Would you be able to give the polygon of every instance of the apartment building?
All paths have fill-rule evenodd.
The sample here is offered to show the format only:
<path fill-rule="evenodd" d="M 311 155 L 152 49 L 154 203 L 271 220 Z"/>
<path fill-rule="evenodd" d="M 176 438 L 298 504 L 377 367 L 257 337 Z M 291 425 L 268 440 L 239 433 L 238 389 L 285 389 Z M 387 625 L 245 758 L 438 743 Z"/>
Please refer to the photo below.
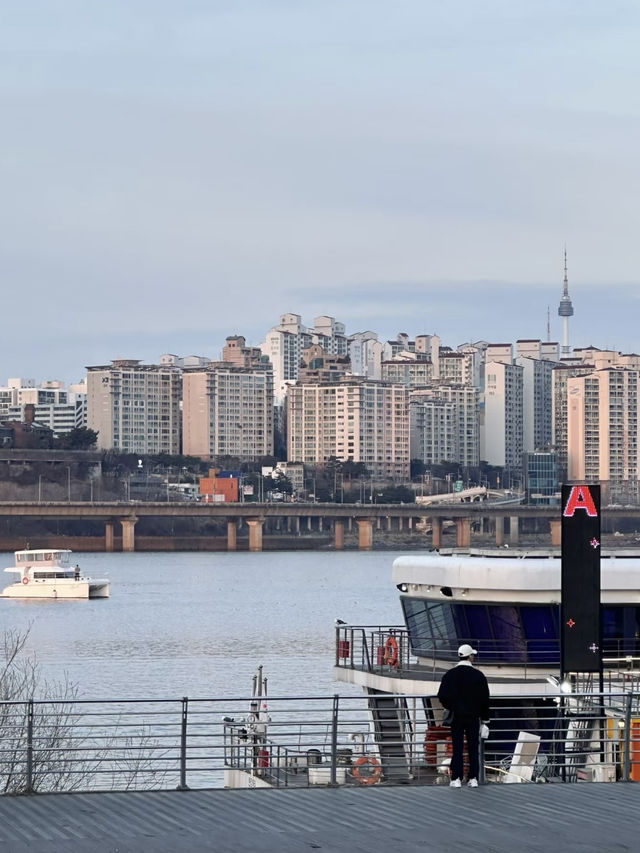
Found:
<path fill-rule="evenodd" d="M 469 351 L 465 352 L 445 350 L 440 353 L 439 362 L 439 378 L 441 383 L 456 385 L 473 385 L 477 387 L 479 384 L 476 364 L 478 356 L 477 351 L 473 352 Z"/>
<path fill-rule="evenodd" d="M 516 357 L 515 363 L 522 368 L 523 402 L 523 451 L 528 452 L 550 448 L 552 441 L 552 403 L 553 375 L 554 363 L 541 358 L 541 351 L 534 355 Z"/>
<path fill-rule="evenodd" d="M 638 420 L 638 382 L 640 370 L 608 367 L 582 376 L 569 377 L 567 381 L 567 471 L 569 480 L 578 480 L 608 484 L 610 500 L 617 502 L 636 501 L 639 493 L 639 460 L 640 436 Z"/>
<path fill-rule="evenodd" d="M 383 343 L 379 341 L 376 332 L 366 331 L 350 335 L 348 339 L 348 353 L 350 360 L 352 374 L 356 375 L 365 376 L 370 379 L 381 380 L 381 366 L 383 354 Z"/>
<path fill-rule="evenodd" d="M 560 483 L 568 482 L 568 383 L 571 378 L 588 375 L 593 372 L 594 368 L 593 364 L 571 365 L 564 363 L 555 364 L 552 373 L 552 445 L 555 451 L 558 478 Z"/>
<path fill-rule="evenodd" d="M 116 359 L 108 365 L 87 367 L 87 426 L 98 433 L 97 449 L 114 449 L 126 453 L 153 454 L 163 453 L 178 454 L 181 449 L 181 369 L 173 364 L 157 365 L 146 365 L 135 359 Z"/>
<path fill-rule="evenodd" d="M 321 346 L 326 353 L 332 355 L 344 356 L 348 354 L 348 341 L 344 325 L 331 317 L 324 315 L 314 318 L 314 327 L 308 328 L 302 324 L 301 315 L 287 313 L 280 316 L 280 323 L 269 330 L 260 346 L 262 353 L 268 357 L 272 365 L 274 382 L 274 394 L 277 405 L 282 405 L 289 385 L 297 380 L 302 351 L 313 344 Z"/>
<path fill-rule="evenodd" d="M 33 379 L 10 378 L 6 386 L 0 389 L 0 420 L 25 421 L 25 406 L 33 406 L 33 415 L 35 422 L 52 430 L 55 437 L 87 425 L 87 400 L 86 385 L 80 383 L 66 388 L 65 384 L 57 380 L 47 381 L 38 386 Z"/>
<path fill-rule="evenodd" d="M 483 420 L 481 424 L 481 458 L 492 465 L 520 470 L 522 462 L 523 442 L 523 368 L 506 360 L 506 354 L 495 352 L 506 361 L 487 361 L 484 367 L 484 373 Z"/>
<path fill-rule="evenodd" d="M 183 389 L 182 412 L 183 453 L 207 460 L 226 455 L 248 460 L 273 454 L 274 444 L 274 413 L 273 372 L 269 361 L 261 361 L 255 353 L 247 355 L 248 365 L 230 362 L 212 362 L 204 368 L 191 368 L 184 371 L 182 383 Z"/>
<path fill-rule="evenodd" d="M 446 385 L 441 383 L 430 388 L 412 391 L 409 398 L 411 459 L 419 459 L 428 465 L 450 462 L 457 463 L 464 467 L 475 467 L 480 463 L 480 452 L 478 402 L 478 390 L 468 385 Z"/>
<path fill-rule="evenodd" d="M 405 386 L 373 381 L 346 378 L 336 383 L 299 383 L 290 387 L 287 396 L 288 443 L 288 461 L 317 465 L 323 465 L 332 457 L 364 463 L 373 478 L 403 481 L 409 477 L 409 438 L 408 391 Z"/>
<path fill-rule="evenodd" d="M 382 380 L 387 382 L 406 385 L 411 388 L 423 387 L 429 384 L 433 378 L 433 364 L 426 356 L 411 352 L 398 354 L 394 359 L 382 362 Z"/>

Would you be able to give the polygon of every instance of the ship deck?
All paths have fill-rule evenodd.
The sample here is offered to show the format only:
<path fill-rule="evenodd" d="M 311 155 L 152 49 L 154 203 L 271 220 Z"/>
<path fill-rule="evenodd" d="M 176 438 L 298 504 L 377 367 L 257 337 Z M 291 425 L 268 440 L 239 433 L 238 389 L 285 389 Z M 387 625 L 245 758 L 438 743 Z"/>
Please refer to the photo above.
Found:
<path fill-rule="evenodd" d="M 0 797 L 0 849 L 5 853 L 168 853 L 211 851 L 218 853 L 288 853 L 319 849 L 326 853 L 370 853 L 390 849 L 405 853 L 473 849 L 504 853 L 552 850 L 572 851 L 613 850 L 637 850 L 637 810 L 640 803 L 640 787 L 633 783 L 577 783 L 573 784 L 491 784 L 475 789 L 379 787 L 276 790 L 270 789 L 61 794 Z"/>

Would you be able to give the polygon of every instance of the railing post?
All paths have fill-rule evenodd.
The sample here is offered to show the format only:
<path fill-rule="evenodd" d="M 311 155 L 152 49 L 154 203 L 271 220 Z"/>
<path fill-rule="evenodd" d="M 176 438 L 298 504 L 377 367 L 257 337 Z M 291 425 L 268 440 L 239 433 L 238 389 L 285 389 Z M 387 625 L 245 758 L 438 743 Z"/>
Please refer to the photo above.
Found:
<path fill-rule="evenodd" d="M 187 742 L 188 707 L 188 697 L 183 697 L 182 701 L 181 716 L 181 733 L 180 756 L 180 780 L 176 790 L 189 790 L 186 780 L 186 764 Z"/>
<path fill-rule="evenodd" d="M 631 733 L 631 720 L 632 710 L 633 694 L 629 693 L 626 697 L 624 739 L 623 781 L 630 781 L 631 775 L 631 748 L 632 744 Z"/>
<path fill-rule="evenodd" d="M 333 702 L 332 719 L 331 748 L 331 762 L 330 785 L 334 787 L 337 786 L 337 753 L 338 729 L 339 694 L 334 694 Z"/>
<path fill-rule="evenodd" d="M 34 720 L 34 703 L 32 698 L 27 702 L 27 732 L 26 755 L 26 784 L 25 793 L 33 793 L 33 742 Z"/>

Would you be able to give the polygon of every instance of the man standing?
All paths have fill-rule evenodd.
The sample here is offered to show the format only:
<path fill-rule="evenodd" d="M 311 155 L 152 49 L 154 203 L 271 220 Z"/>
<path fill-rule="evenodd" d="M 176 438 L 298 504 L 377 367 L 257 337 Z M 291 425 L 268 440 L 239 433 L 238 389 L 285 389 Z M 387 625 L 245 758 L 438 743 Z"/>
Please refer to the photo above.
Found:
<path fill-rule="evenodd" d="M 462 786 L 464 741 L 466 735 L 469 760 L 468 787 L 477 787 L 479 771 L 479 748 L 480 722 L 486 724 L 489 720 L 489 690 L 487 680 L 483 673 L 473 666 L 473 658 L 478 652 L 468 644 L 462 644 L 458 650 L 459 663 L 443 675 L 438 693 L 438 697 L 443 707 L 453 713 L 451 728 L 452 739 L 451 780 L 450 785 L 458 788 Z"/>

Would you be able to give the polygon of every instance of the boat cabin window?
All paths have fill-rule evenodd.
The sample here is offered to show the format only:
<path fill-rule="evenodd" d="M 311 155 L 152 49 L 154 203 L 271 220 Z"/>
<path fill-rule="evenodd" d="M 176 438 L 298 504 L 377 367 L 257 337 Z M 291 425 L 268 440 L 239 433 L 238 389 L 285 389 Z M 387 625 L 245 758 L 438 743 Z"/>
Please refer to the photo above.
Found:
<path fill-rule="evenodd" d="M 506 604 L 443 602 L 405 597 L 401 598 L 412 650 L 416 655 L 457 661 L 457 647 L 467 641 L 479 649 L 479 662 L 501 664 L 558 664 L 560 659 L 559 635 L 560 605 L 544 604 L 514 605 Z M 603 649 L 605 656 L 640 654 L 640 605 L 607 605 L 602 607 Z"/>
<path fill-rule="evenodd" d="M 33 578 L 37 580 L 48 579 L 56 579 L 73 577 L 72 573 L 61 571 L 35 571 L 33 574 Z"/>

